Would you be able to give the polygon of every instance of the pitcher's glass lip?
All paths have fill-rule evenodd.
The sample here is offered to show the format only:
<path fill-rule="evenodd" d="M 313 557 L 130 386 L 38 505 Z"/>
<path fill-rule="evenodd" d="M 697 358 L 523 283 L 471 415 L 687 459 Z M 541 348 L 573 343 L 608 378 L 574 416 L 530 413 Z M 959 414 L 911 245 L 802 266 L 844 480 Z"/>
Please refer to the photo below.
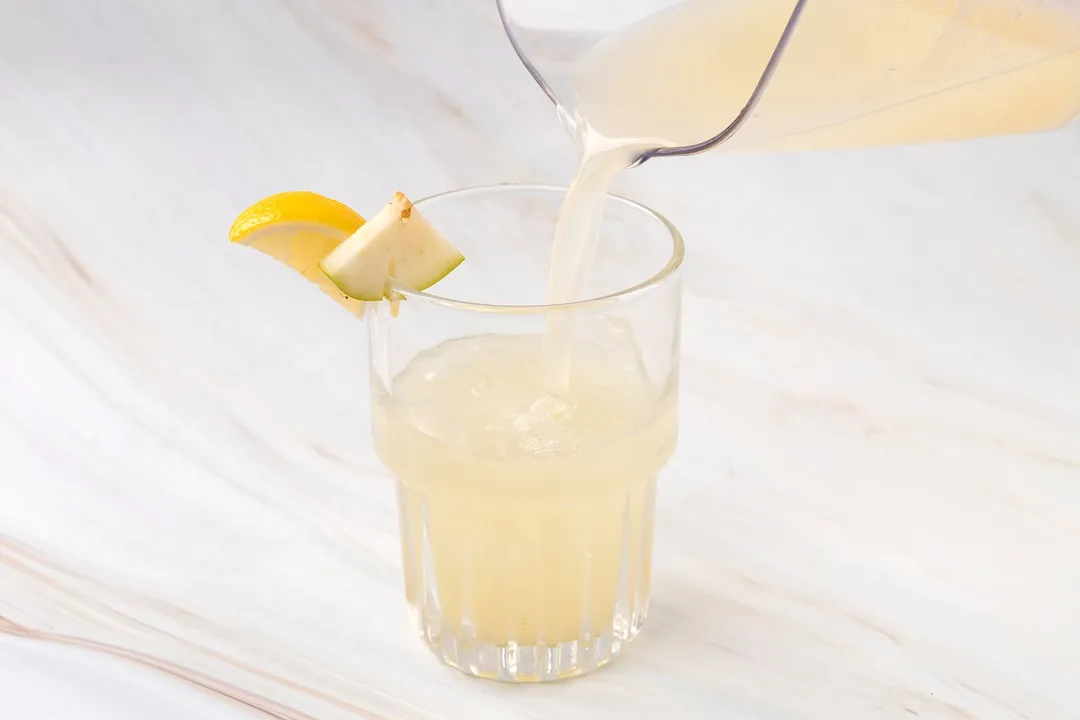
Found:
<path fill-rule="evenodd" d="M 604 196 L 607 201 L 613 200 L 641 212 L 662 224 L 672 240 L 672 252 L 666 264 L 648 279 L 627 288 L 601 296 L 566 303 L 521 305 L 482 303 L 467 301 L 445 296 L 432 292 L 413 290 L 398 284 L 391 277 L 390 286 L 397 294 L 406 298 L 415 297 L 447 308 L 493 314 L 546 314 L 556 312 L 587 310 L 639 294 L 660 285 L 677 272 L 682 265 L 685 255 L 683 237 L 673 223 L 660 213 L 640 203 L 618 195 L 609 193 Z M 428 196 L 414 203 L 420 210 L 425 203 L 453 197 L 462 197 L 496 191 L 539 191 L 564 193 L 568 190 L 567 186 L 546 184 L 503 183 L 456 189 Z"/>

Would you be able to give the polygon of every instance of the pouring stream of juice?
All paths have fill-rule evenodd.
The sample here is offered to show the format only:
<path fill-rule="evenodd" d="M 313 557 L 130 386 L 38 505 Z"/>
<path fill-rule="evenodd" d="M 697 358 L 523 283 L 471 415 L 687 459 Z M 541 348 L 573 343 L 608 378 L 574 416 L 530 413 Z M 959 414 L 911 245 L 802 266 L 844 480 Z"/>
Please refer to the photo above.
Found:
<path fill-rule="evenodd" d="M 722 147 L 724 151 L 784 151 L 942 141 L 1049 129 L 1064 124 L 1080 110 L 1080 3 L 1076 0 L 808 0 L 780 63 L 752 116 Z M 664 8 L 601 39 L 572 64 L 566 97 L 557 98 L 582 147 L 582 160 L 563 207 L 553 248 L 548 301 L 559 304 L 582 298 L 598 236 L 604 196 L 613 177 L 654 149 L 692 145 L 715 135 L 738 115 L 755 89 L 790 17 L 796 0 L 687 0 L 673 4 L 657 0 Z M 569 370 L 570 323 L 556 317 L 549 324 L 543 357 L 551 393 L 564 389 Z"/>

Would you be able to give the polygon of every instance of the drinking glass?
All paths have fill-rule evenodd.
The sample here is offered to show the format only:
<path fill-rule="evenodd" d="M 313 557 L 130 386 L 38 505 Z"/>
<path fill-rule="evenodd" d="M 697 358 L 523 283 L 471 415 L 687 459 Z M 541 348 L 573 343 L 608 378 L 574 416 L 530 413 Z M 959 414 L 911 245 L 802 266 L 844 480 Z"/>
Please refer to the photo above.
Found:
<path fill-rule="evenodd" d="M 373 435 L 378 455 L 396 479 L 405 591 L 409 609 L 424 641 L 442 661 L 472 675 L 507 681 L 548 681 L 578 675 L 608 663 L 639 633 L 648 610 L 657 477 L 676 446 L 682 237 L 668 220 L 641 204 L 610 195 L 604 202 L 601 236 L 584 300 L 560 305 L 545 305 L 552 240 L 565 187 L 502 185 L 449 192 L 415 203 L 419 211 L 467 256 L 463 264 L 427 293 L 396 286 L 392 297 L 369 310 Z M 542 349 L 557 321 L 569 356 L 568 385 L 556 392 L 546 384 Z"/>

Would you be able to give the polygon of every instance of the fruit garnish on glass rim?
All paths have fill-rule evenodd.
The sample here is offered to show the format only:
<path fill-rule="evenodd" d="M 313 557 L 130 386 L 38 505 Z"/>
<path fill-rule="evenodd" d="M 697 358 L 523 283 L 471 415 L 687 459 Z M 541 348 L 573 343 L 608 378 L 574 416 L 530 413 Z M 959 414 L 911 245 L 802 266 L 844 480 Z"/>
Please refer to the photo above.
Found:
<path fill-rule="evenodd" d="M 425 219 L 404 194 L 399 191 L 383 209 L 319 262 L 319 267 L 348 297 L 371 301 L 386 297 L 389 277 L 406 288 L 421 291 L 432 286 L 451 272 L 464 260 L 464 256 Z"/>
<path fill-rule="evenodd" d="M 257 249 L 293 269 L 355 314 L 362 315 L 365 301 L 379 301 L 388 295 L 391 278 L 402 286 L 419 291 L 427 289 L 443 278 L 464 260 L 462 254 L 430 225 L 403 193 L 398 192 L 390 202 L 369 221 L 339 202 L 312 192 L 292 191 L 270 196 L 253 205 L 238 216 L 230 231 L 230 241 Z"/>

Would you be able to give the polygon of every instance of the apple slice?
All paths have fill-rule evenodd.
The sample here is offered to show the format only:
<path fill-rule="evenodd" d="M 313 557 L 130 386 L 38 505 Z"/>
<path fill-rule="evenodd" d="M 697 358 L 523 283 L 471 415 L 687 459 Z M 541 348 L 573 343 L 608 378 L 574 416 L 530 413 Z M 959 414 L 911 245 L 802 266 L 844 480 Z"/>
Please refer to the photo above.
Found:
<path fill-rule="evenodd" d="M 389 278 L 412 290 L 424 290 L 441 280 L 464 260 L 464 256 L 424 218 L 403 193 L 398 191 L 390 203 L 326 256 L 318 265 L 343 293 L 354 299 L 377 302 L 386 295 Z"/>

